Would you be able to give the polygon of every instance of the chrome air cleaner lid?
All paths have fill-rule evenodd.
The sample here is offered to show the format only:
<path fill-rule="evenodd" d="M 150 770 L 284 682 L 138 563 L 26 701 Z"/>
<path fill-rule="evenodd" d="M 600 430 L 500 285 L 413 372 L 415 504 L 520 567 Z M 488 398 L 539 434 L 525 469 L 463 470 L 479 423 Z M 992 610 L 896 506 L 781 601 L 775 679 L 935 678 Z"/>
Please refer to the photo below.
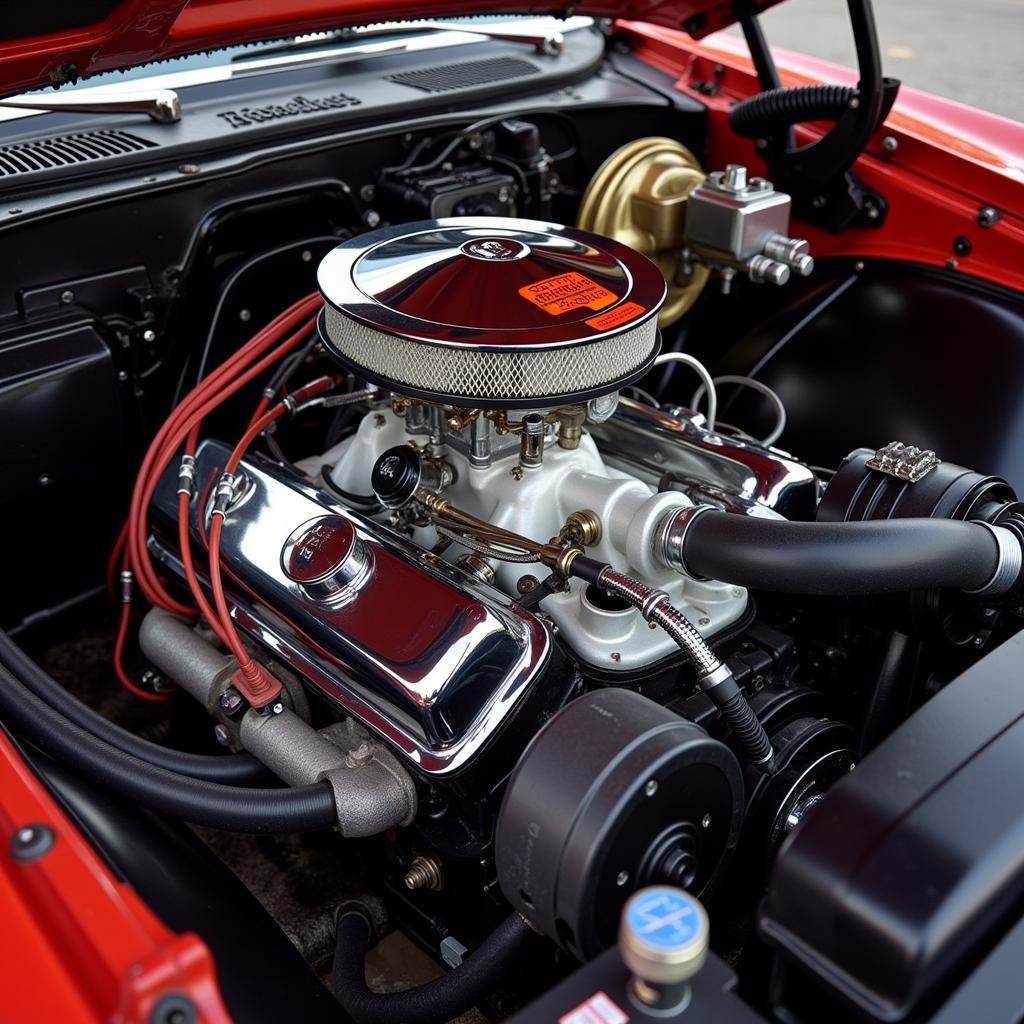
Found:
<path fill-rule="evenodd" d="M 645 372 L 658 352 L 657 315 L 667 291 L 661 273 L 651 261 L 618 242 L 576 229 L 541 222 L 503 218 L 451 218 L 393 226 L 352 238 L 328 253 L 318 268 L 319 287 L 326 301 L 320 329 L 327 349 L 361 377 L 400 393 L 448 404 L 486 408 L 524 408 L 579 401 L 618 389 Z"/>

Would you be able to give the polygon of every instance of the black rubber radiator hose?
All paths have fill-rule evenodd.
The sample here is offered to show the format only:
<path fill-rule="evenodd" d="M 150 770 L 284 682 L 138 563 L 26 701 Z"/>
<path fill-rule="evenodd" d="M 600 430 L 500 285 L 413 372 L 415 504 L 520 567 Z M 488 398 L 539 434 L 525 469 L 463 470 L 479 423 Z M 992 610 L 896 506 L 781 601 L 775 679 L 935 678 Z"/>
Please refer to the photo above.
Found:
<path fill-rule="evenodd" d="M 265 784 L 271 777 L 267 769 L 249 754 L 199 755 L 173 750 L 143 739 L 120 727 L 78 700 L 22 651 L 5 632 L 0 631 L 0 665 L 6 668 L 27 688 L 62 716 L 101 740 L 156 767 L 209 782 L 237 785 Z"/>
<path fill-rule="evenodd" d="M 449 973 L 431 982 L 400 992 L 381 994 L 372 992 L 365 982 L 365 955 L 371 935 L 371 926 L 363 914 L 355 910 L 342 913 L 339 918 L 333 967 L 333 985 L 336 999 L 359 1024 L 442 1024 L 474 1007 L 495 989 L 502 976 L 536 935 L 518 914 L 512 914 L 461 964 Z"/>
<path fill-rule="evenodd" d="M 820 84 L 790 88 L 771 89 L 735 104 L 729 112 L 729 127 L 736 133 L 744 137 L 755 138 L 771 135 L 781 129 L 800 123 L 829 120 L 836 121 L 849 109 L 852 101 L 858 97 L 858 91 L 850 86 Z"/>
<path fill-rule="evenodd" d="M 48 754 L 103 787 L 152 810 L 196 824 L 231 831 L 254 833 L 295 833 L 331 827 L 337 819 L 332 791 L 326 783 L 286 789 L 258 789 L 227 786 L 195 779 L 154 766 L 104 742 L 64 717 L 24 686 L 5 668 L 0 667 L 0 714 L 7 725 Z"/>
<path fill-rule="evenodd" d="M 977 523 L 944 519 L 916 518 L 855 522 L 797 522 L 749 517 L 714 510 L 701 513 L 689 525 L 684 536 L 682 554 L 687 572 L 754 589 L 814 595 L 869 595 L 939 587 L 978 590 L 993 578 L 999 559 L 998 544 L 989 529 Z"/>

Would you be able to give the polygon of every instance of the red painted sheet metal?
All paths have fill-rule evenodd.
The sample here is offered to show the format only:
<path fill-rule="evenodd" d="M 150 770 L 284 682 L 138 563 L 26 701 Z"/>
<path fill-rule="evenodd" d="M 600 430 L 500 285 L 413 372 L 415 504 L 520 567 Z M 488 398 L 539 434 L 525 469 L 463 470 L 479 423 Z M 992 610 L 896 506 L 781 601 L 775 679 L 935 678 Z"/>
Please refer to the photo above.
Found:
<path fill-rule="evenodd" d="M 850 229 L 839 236 L 801 224 L 800 234 L 808 238 L 816 258 L 833 256 L 896 259 L 949 268 L 1014 288 L 1024 287 L 1024 125 L 909 89 L 902 89 L 897 104 L 856 165 L 856 175 L 887 198 L 891 211 L 882 227 Z M 762 174 L 767 171 L 750 140 L 739 138 L 728 129 L 728 110 L 737 101 L 758 92 L 757 79 L 742 39 L 722 35 L 700 44 L 683 34 L 635 22 L 622 22 L 619 27 L 634 38 L 640 58 L 677 78 L 677 87 L 709 107 L 709 167 L 722 167 L 729 161 L 742 162 Z M 855 72 L 784 51 L 775 51 L 784 85 L 806 84 L 818 81 L 856 82 Z M 992 228 L 982 228 L 977 221 L 981 206 L 994 206 L 1003 216 Z M 798 143 L 818 139 L 828 126 L 808 126 L 798 129 Z M 962 236 L 970 240 L 970 255 L 956 256 L 952 244 Z M 883 149 L 882 140 L 889 135 L 897 141 L 895 152 Z M 708 96 L 704 83 L 716 83 L 719 92 Z"/>
<path fill-rule="evenodd" d="M 60 1021 L 64 1024 L 149 1024 L 153 1008 L 169 994 L 180 994 L 195 1004 L 202 1024 L 231 1024 L 222 1000 L 210 951 L 197 936 L 172 934 L 154 915 L 128 884 L 118 881 L 66 816 L 22 759 L 6 735 L 0 731 L 0 984 L 3 1005 L 0 1017 L 12 1021 Z M 33 861 L 21 862 L 11 854 L 13 837 L 27 825 L 45 825 L 57 836 L 51 848 Z"/>

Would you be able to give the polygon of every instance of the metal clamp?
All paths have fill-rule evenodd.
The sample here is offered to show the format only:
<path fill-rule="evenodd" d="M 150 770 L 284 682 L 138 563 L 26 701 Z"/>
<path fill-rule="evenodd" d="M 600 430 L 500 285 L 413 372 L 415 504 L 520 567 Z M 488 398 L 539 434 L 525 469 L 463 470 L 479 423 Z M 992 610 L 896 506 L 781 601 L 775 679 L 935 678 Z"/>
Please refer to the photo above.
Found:
<path fill-rule="evenodd" d="M 1024 553 L 1020 539 L 1016 533 L 1008 528 L 981 521 L 976 521 L 978 525 L 988 530 L 996 541 L 998 550 L 997 563 L 991 578 L 980 588 L 964 592 L 982 596 L 997 596 L 1007 593 L 1019 580 L 1024 562 Z"/>
<path fill-rule="evenodd" d="M 708 505 L 682 506 L 671 511 L 664 518 L 655 536 L 655 555 L 664 565 L 698 581 L 706 581 L 710 578 L 697 574 L 688 568 L 684 555 L 684 547 L 687 533 L 695 520 L 703 513 L 714 510 L 714 506 Z"/>

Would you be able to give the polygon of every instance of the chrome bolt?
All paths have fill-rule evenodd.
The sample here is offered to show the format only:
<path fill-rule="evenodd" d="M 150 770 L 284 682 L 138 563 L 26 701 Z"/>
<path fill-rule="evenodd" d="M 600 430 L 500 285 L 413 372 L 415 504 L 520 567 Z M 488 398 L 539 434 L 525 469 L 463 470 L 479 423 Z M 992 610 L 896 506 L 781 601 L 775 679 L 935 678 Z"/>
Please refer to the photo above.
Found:
<path fill-rule="evenodd" d="M 51 482 L 51 478 L 47 473 L 43 473 L 39 475 L 38 481 L 41 486 L 48 486 Z"/>
<path fill-rule="evenodd" d="M 997 208 L 990 206 L 982 206 L 979 210 L 977 216 L 977 223 L 983 228 L 989 228 L 999 221 L 1003 215 Z"/>
<path fill-rule="evenodd" d="M 69 289 L 61 292 L 60 297 L 60 302 L 63 304 L 72 304 L 75 300 L 75 293 Z"/>
<path fill-rule="evenodd" d="M 645 784 L 644 791 L 646 796 L 651 797 L 657 792 L 658 784 L 655 779 L 651 779 Z"/>
<path fill-rule="evenodd" d="M 284 710 L 284 705 L 280 702 L 276 702 L 273 706 L 271 710 L 274 715 L 278 715 L 282 714 Z"/>
<path fill-rule="evenodd" d="M 214 737 L 219 744 L 223 746 L 228 746 L 230 742 L 230 735 L 224 724 L 217 724 L 214 729 Z"/>
<path fill-rule="evenodd" d="M 155 341 L 157 336 L 155 332 L 151 329 L 148 329 L 143 332 L 143 341 L 147 343 L 151 343 Z"/>
<path fill-rule="evenodd" d="M 888 153 L 895 153 L 899 147 L 899 140 L 894 136 L 889 135 L 884 137 L 881 141 L 882 150 Z"/>
<path fill-rule="evenodd" d="M 626 885 L 629 879 L 629 872 L 625 870 L 619 872 L 616 878 L 616 884 L 620 887 Z"/>
<path fill-rule="evenodd" d="M 239 311 L 239 319 L 243 322 L 249 322 L 252 317 L 252 312 L 248 309 L 244 308 Z"/>
<path fill-rule="evenodd" d="M 710 827 L 712 820 L 710 813 L 706 813 L 701 820 L 701 824 L 702 828 L 706 829 Z"/>
<path fill-rule="evenodd" d="M 379 213 L 375 210 L 369 209 L 363 215 L 363 221 L 366 226 L 370 228 L 374 228 L 379 225 L 381 218 Z"/>

